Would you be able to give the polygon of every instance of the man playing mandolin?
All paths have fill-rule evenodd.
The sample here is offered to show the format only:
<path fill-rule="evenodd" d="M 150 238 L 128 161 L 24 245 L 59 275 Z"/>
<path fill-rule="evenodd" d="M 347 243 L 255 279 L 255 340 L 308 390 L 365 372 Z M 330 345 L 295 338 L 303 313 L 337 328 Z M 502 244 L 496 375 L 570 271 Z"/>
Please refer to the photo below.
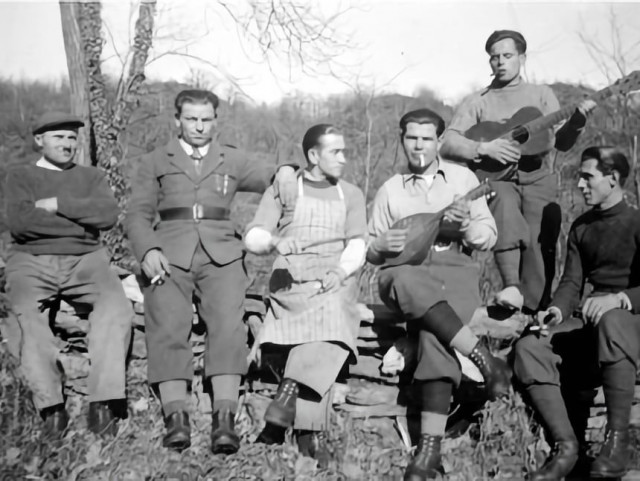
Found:
<path fill-rule="evenodd" d="M 481 179 L 485 176 L 498 180 L 491 183 L 496 196 L 490 205 L 500 234 L 494 249 L 496 262 L 503 281 L 503 290 L 496 295 L 496 303 L 514 309 L 526 308 L 533 311 L 546 307 L 554 274 L 555 248 L 560 229 L 561 215 L 559 204 L 555 203 L 557 195 L 557 180 L 551 172 L 552 150 L 567 151 L 573 146 L 595 104 L 592 100 L 584 100 L 565 124 L 554 132 L 553 125 L 532 136 L 524 143 L 498 137 L 515 127 L 533 119 L 560 110 L 559 102 L 549 86 L 526 83 L 520 75 L 526 58 L 526 41 L 518 31 L 500 30 L 491 34 L 485 45 L 494 79 L 488 87 L 466 98 L 456 112 L 443 138 L 441 155 L 445 158 L 468 163 Z"/>
<path fill-rule="evenodd" d="M 469 357 L 482 373 L 492 398 L 508 394 L 510 380 L 507 365 L 491 355 L 466 325 L 480 303 L 479 288 L 479 266 L 469 255 L 472 249 L 489 250 L 497 238 L 495 222 L 482 195 L 472 202 L 466 194 L 480 185 L 473 173 L 463 166 L 438 159 L 438 139 L 444 130 L 444 121 L 438 114 L 425 108 L 406 113 L 400 120 L 401 138 L 410 173 L 393 175 L 378 191 L 374 200 L 369 225 L 370 241 L 367 252 L 367 260 L 376 265 L 386 264 L 380 270 L 378 279 L 380 296 L 384 303 L 407 320 L 409 336 L 419 338 L 418 359 L 414 377 L 420 388 L 421 410 L 421 437 L 414 457 L 405 472 L 405 480 L 415 481 L 435 478 L 441 467 L 440 445 L 444 434 L 453 387 L 461 381 L 461 369 L 453 349 Z M 395 264 L 392 260 L 402 255 L 410 237 L 408 230 L 395 228 L 396 222 L 418 213 L 434 213 L 435 226 L 427 222 L 413 225 L 429 237 L 429 226 L 437 229 L 441 226 L 439 214 L 443 211 L 449 235 L 443 236 L 442 230 L 423 262 L 416 265 Z"/>

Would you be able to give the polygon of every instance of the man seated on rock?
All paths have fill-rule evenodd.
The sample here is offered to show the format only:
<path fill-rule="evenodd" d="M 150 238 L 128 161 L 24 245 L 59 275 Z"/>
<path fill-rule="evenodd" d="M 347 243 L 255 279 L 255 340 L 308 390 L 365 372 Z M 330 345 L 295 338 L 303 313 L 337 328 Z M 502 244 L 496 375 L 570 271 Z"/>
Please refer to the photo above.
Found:
<path fill-rule="evenodd" d="M 593 400 L 589 394 L 598 383 L 600 372 L 607 411 L 607 426 L 604 446 L 590 468 L 590 478 L 619 478 L 626 472 L 631 452 L 629 425 L 640 346 L 640 214 L 624 202 L 623 185 L 630 172 L 629 163 L 624 155 L 613 147 L 589 147 L 582 153 L 578 186 L 590 209 L 573 223 L 568 237 L 567 256 L 562 279 L 549 308 L 538 314 L 537 335 L 532 333 L 521 338 L 515 346 L 515 374 L 525 387 L 527 394 L 552 439 L 553 450 L 549 460 L 528 479 L 538 481 L 561 480 L 571 472 L 578 461 L 590 408 L 579 400 Z M 576 316 L 572 315 L 579 302 L 586 281 L 594 287 Z"/>
<path fill-rule="evenodd" d="M 107 252 L 100 242 L 100 232 L 112 228 L 120 210 L 103 173 L 95 167 L 85 167 L 74 163 L 79 129 L 84 123 L 74 116 L 57 112 L 46 112 L 37 122 L 33 129 L 34 140 L 43 155 L 36 163 L 16 167 L 9 171 L 5 187 L 6 217 L 12 240 L 6 266 L 7 290 L 21 333 L 21 339 L 7 339 L 11 343 L 20 343 L 21 369 L 33 393 L 33 400 L 44 420 L 43 434 L 48 438 L 62 435 L 70 419 L 65 408 L 61 373 L 58 367 L 58 350 L 45 307 L 51 299 L 62 297 L 73 303 L 90 305 L 88 344 L 90 367 L 88 378 L 89 407 L 88 428 L 97 434 L 115 434 L 117 430 L 113 401 L 125 399 L 125 360 L 130 340 L 133 311 L 117 275 L 111 270 Z"/>
<path fill-rule="evenodd" d="M 425 108 L 406 113 L 400 120 L 400 137 L 408 165 L 408 173 L 395 175 L 382 185 L 375 197 L 369 222 L 370 240 L 366 259 L 374 265 L 383 265 L 386 259 L 402 252 L 406 245 L 408 230 L 392 228 L 398 220 L 417 213 L 435 213 L 447 208 L 445 215 L 455 240 L 438 238 L 421 265 L 382 266 L 378 278 L 380 297 L 386 305 L 406 319 L 410 337 L 420 338 L 414 379 L 420 384 L 421 414 L 421 438 L 413 459 L 406 470 L 405 480 L 416 481 L 436 478 L 441 468 L 440 446 L 445 430 L 453 388 L 461 381 L 461 368 L 453 349 L 466 356 L 480 369 L 492 398 L 507 395 L 510 384 L 508 368 L 504 362 L 492 356 L 467 326 L 476 308 L 480 306 L 478 265 L 470 256 L 471 249 L 488 250 L 496 243 L 496 225 L 483 196 L 470 202 L 460 198 L 479 185 L 477 178 L 467 167 L 440 159 L 438 155 L 438 140 L 444 129 L 444 120 L 436 113 Z"/>
<path fill-rule="evenodd" d="M 298 196 L 293 204 L 283 204 L 270 187 L 265 193 L 253 221 L 248 227 L 244 243 L 250 252 L 265 254 L 275 249 L 278 255 L 274 262 L 270 284 L 269 307 L 263 326 L 256 342 L 260 345 L 271 344 L 290 347 L 283 378 L 275 396 L 265 412 L 266 426 L 257 441 L 271 444 L 282 442 L 286 428 L 295 427 L 301 453 L 315 457 L 321 466 L 326 467 L 329 457 L 325 437 L 331 404 L 330 390 L 345 361 L 355 359 L 357 334 L 360 320 L 356 306 L 357 286 L 353 274 L 363 265 L 365 257 L 366 211 L 363 194 L 357 187 L 341 179 L 346 161 L 344 154 L 345 145 L 342 133 L 333 125 L 322 124 L 311 127 L 305 134 L 302 145 L 308 166 L 298 178 Z"/>

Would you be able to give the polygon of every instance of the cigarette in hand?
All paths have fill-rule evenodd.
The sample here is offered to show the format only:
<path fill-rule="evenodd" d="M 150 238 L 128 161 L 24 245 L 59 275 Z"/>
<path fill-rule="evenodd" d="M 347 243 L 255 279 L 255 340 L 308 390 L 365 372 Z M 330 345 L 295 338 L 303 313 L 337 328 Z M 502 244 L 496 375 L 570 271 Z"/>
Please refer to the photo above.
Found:
<path fill-rule="evenodd" d="M 165 282 L 164 278 L 165 274 L 166 274 L 164 270 L 159 274 L 158 274 L 151 279 L 151 284 L 154 285 L 160 286 L 164 284 Z"/>

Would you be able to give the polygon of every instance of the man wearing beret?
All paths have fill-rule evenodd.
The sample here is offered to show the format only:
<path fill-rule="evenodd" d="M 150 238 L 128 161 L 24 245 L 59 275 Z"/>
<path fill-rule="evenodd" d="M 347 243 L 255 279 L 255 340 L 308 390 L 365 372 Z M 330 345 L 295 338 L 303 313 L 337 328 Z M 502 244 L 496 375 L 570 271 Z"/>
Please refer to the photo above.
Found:
<path fill-rule="evenodd" d="M 63 297 L 74 303 L 90 305 L 88 344 L 90 367 L 88 382 L 89 401 L 88 428 L 97 434 L 115 434 L 117 427 L 114 412 L 115 402 L 125 399 L 125 360 L 130 340 L 133 311 L 117 275 L 110 269 L 108 253 L 100 244 L 99 233 L 115 225 L 119 211 L 117 203 L 103 173 L 96 168 L 74 164 L 78 130 L 84 123 L 77 118 L 60 112 L 46 112 L 33 128 L 34 139 L 43 156 L 34 164 L 17 166 L 8 173 L 6 187 L 6 217 L 12 240 L 6 267 L 7 290 L 22 337 L 8 340 L 20 344 L 21 369 L 33 393 L 33 400 L 44 420 L 43 434 L 48 438 L 62 435 L 69 421 L 64 402 L 61 374 L 57 362 L 58 350 L 45 307 L 54 298 Z"/>
<path fill-rule="evenodd" d="M 553 147 L 564 152 L 572 147 L 585 124 L 587 116 L 595 106 L 594 101 L 584 100 L 568 121 L 549 135 L 550 140 L 547 151 L 538 155 L 521 157 L 519 145 L 505 139 L 481 142 L 465 138 L 465 131 L 482 121 L 505 122 L 523 107 L 534 107 L 545 115 L 560 109 L 559 102 L 549 86 L 526 83 L 520 74 L 526 59 L 526 41 L 520 33 L 512 30 L 499 30 L 491 34 L 485 46 L 494 79 L 488 87 L 467 97 L 458 108 L 444 136 L 441 155 L 446 158 L 467 163 L 472 169 L 475 162 L 487 157 L 506 165 L 518 162 L 518 169 L 510 179 L 491 182 L 496 195 L 490 206 L 498 228 L 498 240 L 494 249 L 496 263 L 503 281 L 503 290 L 496 295 L 496 303 L 514 309 L 525 308 L 533 312 L 548 305 L 555 258 L 555 246 L 560 229 L 561 215 L 559 206 L 555 203 L 557 195 L 557 179 L 551 171 Z"/>
<path fill-rule="evenodd" d="M 144 290 L 149 383 L 158 388 L 167 430 L 162 445 L 179 450 L 190 447 L 190 434 L 188 385 L 193 377 L 192 353 L 189 341 L 193 315 L 192 304 L 195 300 L 199 317 L 206 324 L 207 336 L 204 357 L 204 377 L 213 397 L 213 417 L 211 448 L 214 453 L 235 453 L 239 448 L 239 438 L 234 427 L 241 377 L 247 370 L 247 349 L 242 307 L 248 282 L 244 262 L 243 246 L 229 215 L 230 205 L 237 191 L 262 193 L 268 186 L 276 170 L 273 166 L 256 161 L 242 151 L 218 141 L 217 128 L 218 97 L 211 92 L 203 90 L 184 90 L 175 99 L 175 122 L 180 134 L 143 158 L 138 169 L 127 217 L 127 230 L 133 249 L 148 282 Z M 278 193 L 290 201 L 296 194 L 295 166 L 279 165 L 275 186 Z"/>

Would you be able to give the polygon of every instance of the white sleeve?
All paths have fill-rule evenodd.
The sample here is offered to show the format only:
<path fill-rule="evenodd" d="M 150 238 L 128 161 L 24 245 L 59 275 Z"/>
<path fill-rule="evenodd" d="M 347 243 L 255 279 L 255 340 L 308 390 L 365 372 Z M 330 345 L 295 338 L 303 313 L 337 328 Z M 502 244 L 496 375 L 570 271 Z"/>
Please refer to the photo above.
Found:
<path fill-rule="evenodd" d="M 268 231 L 262 228 L 256 226 L 251 228 L 245 235 L 244 240 L 244 244 L 248 251 L 257 254 L 268 254 L 272 249 L 272 234 Z"/>
<path fill-rule="evenodd" d="M 340 258 L 339 265 L 344 271 L 348 277 L 363 265 L 365 261 L 366 251 L 366 243 L 364 239 L 360 238 L 356 238 L 348 241 L 348 242 Z"/>

